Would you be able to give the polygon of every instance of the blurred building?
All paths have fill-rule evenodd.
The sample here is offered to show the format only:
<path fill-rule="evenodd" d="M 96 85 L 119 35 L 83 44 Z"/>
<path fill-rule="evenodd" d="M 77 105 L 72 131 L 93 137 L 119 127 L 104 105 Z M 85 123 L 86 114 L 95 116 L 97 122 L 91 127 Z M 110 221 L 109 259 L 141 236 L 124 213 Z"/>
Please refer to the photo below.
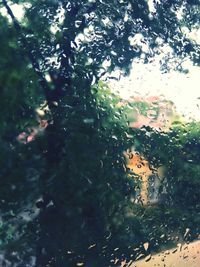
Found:
<path fill-rule="evenodd" d="M 173 124 L 178 121 L 182 121 L 181 116 L 177 113 L 176 108 L 173 102 L 157 96 L 145 97 L 136 97 L 132 97 L 123 104 L 128 105 L 128 116 L 129 126 L 132 128 L 141 128 L 145 126 L 148 126 L 157 131 L 164 132 L 169 131 Z M 159 189 L 160 185 L 164 182 L 164 166 L 154 169 L 145 158 L 145 155 L 141 155 L 132 148 L 128 151 L 125 154 L 127 165 L 126 165 L 130 173 L 134 175 L 134 178 L 138 178 L 139 182 L 139 193 L 136 193 L 135 202 L 141 202 L 143 205 L 154 204 L 162 200 L 163 196 L 165 192 L 159 193 Z M 165 190 L 165 187 L 162 188 Z"/>

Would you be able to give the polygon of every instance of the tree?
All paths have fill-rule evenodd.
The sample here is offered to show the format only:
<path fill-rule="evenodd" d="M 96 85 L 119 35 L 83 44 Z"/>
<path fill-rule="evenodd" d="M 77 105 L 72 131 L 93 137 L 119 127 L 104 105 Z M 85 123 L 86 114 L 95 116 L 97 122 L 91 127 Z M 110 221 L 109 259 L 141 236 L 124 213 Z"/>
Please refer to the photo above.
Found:
<path fill-rule="evenodd" d="M 83 265 L 90 266 L 96 262 L 96 266 L 105 266 L 116 263 L 116 255 L 122 256 L 129 244 L 142 242 L 142 231 L 136 218 L 129 219 L 127 210 L 130 203 L 131 190 L 124 165 L 123 151 L 131 144 L 126 121 L 122 119 L 124 111 L 117 108 L 118 101 L 100 81 L 104 74 L 118 68 L 122 69 L 124 74 L 128 74 L 132 60 L 138 56 L 148 60 L 159 46 L 158 37 L 177 48 L 173 51 L 184 56 L 186 52 L 192 56 L 195 48 L 191 42 L 179 29 L 181 21 L 177 18 L 175 11 L 183 6 L 188 19 L 198 21 L 193 11 L 199 6 L 195 1 L 191 4 L 180 1 L 166 1 L 160 4 L 153 4 L 157 14 L 150 12 L 147 1 L 85 1 L 57 1 L 53 0 L 43 1 L 12 1 L 25 7 L 25 17 L 19 24 L 7 1 L 2 0 L 2 4 L 6 9 L 12 21 L 13 28 L 7 18 L 1 16 L 2 26 L 0 31 L 2 46 L 1 55 L 3 67 L 0 76 L 3 85 L 1 89 L 2 99 L 6 100 L 1 109 L 1 140 L 2 154 L 1 161 L 3 165 L 1 182 L 3 229 L 7 234 L 2 236 L 2 249 L 7 245 L 6 256 L 9 261 L 13 260 L 16 265 L 31 264 L 32 256 L 36 255 L 36 266 L 48 266 Z M 38 123 L 34 110 L 40 106 L 43 110 L 48 105 L 43 118 L 49 122 L 43 134 L 25 145 L 18 143 L 16 139 L 17 135 Z M 142 42 L 147 42 L 148 46 L 147 50 L 139 43 L 129 44 L 137 34 L 142 34 Z M 109 64 L 108 68 L 103 68 L 105 60 Z M 26 209 L 34 213 L 27 217 Z M 179 49 L 186 44 L 184 51 Z M 8 193 L 13 197 L 10 202 Z M 120 251 L 114 250 L 121 245 Z M 35 202 L 37 209 L 33 207 Z"/>

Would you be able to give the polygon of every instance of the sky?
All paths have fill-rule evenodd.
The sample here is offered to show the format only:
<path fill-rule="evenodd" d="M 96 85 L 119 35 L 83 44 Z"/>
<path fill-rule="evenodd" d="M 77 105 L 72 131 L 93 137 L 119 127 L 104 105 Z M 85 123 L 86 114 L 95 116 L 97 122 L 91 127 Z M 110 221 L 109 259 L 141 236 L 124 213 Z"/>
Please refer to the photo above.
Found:
<path fill-rule="evenodd" d="M 128 77 L 120 77 L 119 81 L 111 81 L 110 85 L 114 91 L 118 93 L 123 98 L 127 99 L 131 96 L 164 96 L 165 99 L 173 101 L 179 113 L 183 114 L 186 120 L 194 119 L 200 121 L 200 90 L 199 86 L 200 74 L 200 67 L 193 66 L 191 62 L 187 62 L 186 64 L 189 71 L 187 74 L 180 73 L 180 72 L 171 70 L 170 72 L 166 73 L 162 73 L 160 69 L 160 65 L 158 60 L 153 61 L 155 62 L 149 64 L 145 64 L 137 61 L 133 62 L 131 73 Z M 116 78 L 118 73 L 116 72 Z"/>

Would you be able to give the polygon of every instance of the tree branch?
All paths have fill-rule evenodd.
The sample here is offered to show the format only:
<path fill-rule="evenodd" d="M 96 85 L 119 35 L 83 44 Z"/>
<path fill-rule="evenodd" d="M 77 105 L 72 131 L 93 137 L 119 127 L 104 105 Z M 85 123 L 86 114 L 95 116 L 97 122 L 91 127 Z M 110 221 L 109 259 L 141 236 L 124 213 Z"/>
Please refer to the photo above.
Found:
<path fill-rule="evenodd" d="M 39 64 L 37 60 L 34 56 L 33 50 L 31 48 L 27 40 L 22 31 L 22 29 L 19 23 L 13 13 L 11 9 L 6 0 L 2 0 L 2 2 L 7 11 L 8 14 L 11 18 L 15 28 L 19 35 L 20 35 L 22 44 L 26 51 L 29 59 L 35 71 L 39 78 L 39 83 L 41 87 L 43 90 L 48 105 L 51 106 L 52 102 L 50 91 L 48 84 L 46 80 L 43 75 L 42 70 L 41 72 Z"/>
<path fill-rule="evenodd" d="M 65 18 L 62 27 L 62 37 L 60 42 L 61 52 L 60 57 L 59 55 L 60 63 L 60 70 L 58 75 L 58 79 L 56 89 L 58 96 L 61 90 L 64 94 L 68 95 L 72 94 L 71 87 L 71 82 L 72 68 L 71 64 L 73 60 L 73 54 L 71 45 L 71 41 L 74 41 L 75 35 L 75 22 L 77 13 L 79 9 L 79 7 L 75 4 L 71 6 L 71 9 L 66 11 L 65 5 L 65 1 L 61 1 L 62 8 L 65 10 Z"/>

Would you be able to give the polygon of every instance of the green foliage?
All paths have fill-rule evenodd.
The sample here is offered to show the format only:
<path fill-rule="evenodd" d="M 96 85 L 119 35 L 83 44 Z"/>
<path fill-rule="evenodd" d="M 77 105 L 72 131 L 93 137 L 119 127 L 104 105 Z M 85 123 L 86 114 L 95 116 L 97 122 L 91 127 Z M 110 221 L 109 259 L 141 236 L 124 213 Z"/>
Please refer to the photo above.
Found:
<path fill-rule="evenodd" d="M 1 101 L 0 120 L 0 125 L 1 135 L 5 138 L 9 140 L 13 139 L 20 130 L 24 129 L 25 126 L 31 125 L 35 123 L 34 108 L 41 102 L 42 96 L 40 98 L 41 91 L 38 87 L 36 77 L 34 72 L 27 66 L 28 62 L 26 57 L 24 56 L 24 52 L 19 47 L 17 43 L 18 39 L 17 35 L 14 29 L 10 27 L 6 18 L 0 16 L 1 25 L 2 25 L 0 33 L 1 42 L 0 59 L 1 70 L 0 73 L 0 81 L 1 85 L 0 92 L 0 98 L 4 101 Z"/>

